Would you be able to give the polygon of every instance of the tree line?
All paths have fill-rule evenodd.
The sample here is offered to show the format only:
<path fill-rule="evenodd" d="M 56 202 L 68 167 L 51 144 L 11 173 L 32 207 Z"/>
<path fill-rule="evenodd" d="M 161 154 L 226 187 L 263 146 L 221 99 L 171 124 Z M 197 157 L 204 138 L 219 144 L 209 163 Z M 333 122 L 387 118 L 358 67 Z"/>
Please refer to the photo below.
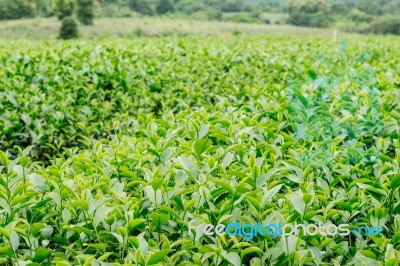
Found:
<path fill-rule="evenodd" d="M 60 19 L 70 16 L 76 16 L 80 22 L 86 25 L 92 25 L 95 14 L 95 4 L 96 0 L 0 0 L 0 20 L 6 20 L 37 17 L 47 17 L 56 16 Z"/>
<path fill-rule="evenodd" d="M 262 13 L 286 13 L 288 17 L 283 23 L 309 27 L 334 27 L 351 32 L 400 34 L 400 0 L 395 0 L 0 0 L 0 20 L 26 18 L 39 16 L 45 17 L 57 16 L 61 21 L 66 17 L 68 28 L 74 29 L 75 17 L 84 25 L 91 25 L 95 16 L 131 16 L 134 12 L 147 16 L 154 16 L 186 14 L 191 16 L 196 13 L 205 13 L 203 19 L 220 20 L 224 18 L 224 14 L 233 13 L 233 16 L 226 16 L 234 21 L 243 22 L 263 22 L 270 23 L 270 21 L 261 19 Z"/>
<path fill-rule="evenodd" d="M 349 0 L 345 1 L 307 0 L 299 0 L 291 3 L 288 7 L 287 11 L 289 15 L 288 23 L 299 26 L 316 27 L 334 27 L 343 29 L 349 32 L 385 34 L 393 34 L 400 35 L 400 1 L 396 0 Z"/>
<path fill-rule="evenodd" d="M 81 1 L 77 0 L 62 0 L 66 3 L 75 2 L 77 8 L 88 4 L 94 8 L 93 3 L 97 3 L 97 6 L 106 8 L 114 6 L 122 8 L 126 7 L 144 15 L 162 15 L 162 14 L 178 12 L 189 14 L 200 11 L 216 11 L 225 13 L 228 12 L 256 12 L 289 13 L 296 9 L 301 9 L 311 11 L 316 7 L 320 11 L 327 8 L 331 16 L 335 13 L 344 13 L 356 10 L 368 15 L 382 15 L 389 14 L 398 15 L 400 11 L 400 1 L 396 0 L 92 0 Z M 57 12 L 60 0 L 0 0 L 0 19 L 16 19 L 39 16 L 47 17 L 54 16 Z M 118 12 L 116 8 L 114 12 Z"/>

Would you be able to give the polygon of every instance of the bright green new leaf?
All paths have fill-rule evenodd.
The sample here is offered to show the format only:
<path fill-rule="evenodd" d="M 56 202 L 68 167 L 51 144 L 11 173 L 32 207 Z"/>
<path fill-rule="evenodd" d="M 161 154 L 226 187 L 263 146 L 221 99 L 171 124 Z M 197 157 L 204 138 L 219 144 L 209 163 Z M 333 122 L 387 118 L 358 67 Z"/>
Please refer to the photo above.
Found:
<path fill-rule="evenodd" d="M 208 139 L 199 139 L 195 142 L 194 146 L 195 152 L 198 157 L 199 157 L 205 152 L 206 152 L 211 145 L 212 143 L 212 141 Z"/>
<path fill-rule="evenodd" d="M 173 251 L 175 250 L 169 249 L 163 249 L 165 250 L 161 250 L 150 256 L 148 263 L 148 265 L 153 265 L 159 262 L 164 259 L 167 255 Z"/>

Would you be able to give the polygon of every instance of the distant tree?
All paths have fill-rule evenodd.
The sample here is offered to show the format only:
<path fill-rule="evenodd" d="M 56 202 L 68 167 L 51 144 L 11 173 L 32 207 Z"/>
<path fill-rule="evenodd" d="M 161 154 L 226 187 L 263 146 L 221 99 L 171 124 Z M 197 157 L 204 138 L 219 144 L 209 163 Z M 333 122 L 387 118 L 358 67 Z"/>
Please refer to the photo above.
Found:
<path fill-rule="evenodd" d="M 201 0 L 203 1 L 198 1 L 198 2 L 203 4 L 204 5 L 208 8 L 219 9 L 217 10 L 222 11 L 222 7 L 226 2 L 226 0 Z"/>
<path fill-rule="evenodd" d="M 156 12 L 159 14 L 164 14 L 173 11 L 174 7 L 173 3 L 169 0 L 159 0 L 156 7 Z"/>
<path fill-rule="evenodd" d="M 77 17 L 80 22 L 85 25 L 93 25 L 94 15 L 95 15 L 94 8 L 95 3 L 94 0 L 77 0 Z"/>
<path fill-rule="evenodd" d="M 78 26 L 77 22 L 74 17 L 70 16 L 69 16 L 62 18 L 62 23 L 59 34 L 59 38 L 64 40 L 73 39 L 78 37 Z"/>
<path fill-rule="evenodd" d="M 129 5 L 131 9 L 141 14 L 146 15 L 150 15 L 148 16 L 154 15 L 154 12 L 150 5 L 148 4 L 146 0 L 130 0 Z"/>
<path fill-rule="evenodd" d="M 326 1 L 322 0 L 299 0 L 301 1 L 296 1 L 291 4 L 289 9 L 289 13 L 294 12 L 300 12 L 307 13 L 311 14 L 321 12 L 328 13 L 330 10 L 330 8 Z"/>
<path fill-rule="evenodd" d="M 175 10 L 179 11 L 186 14 L 190 14 L 206 9 L 205 4 L 200 1 L 188 0 L 180 0 L 175 6 Z"/>
<path fill-rule="evenodd" d="M 354 8 L 350 10 L 348 14 L 348 18 L 352 21 L 357 23 L 361 23 L 365 22 L 368 23 L 372 21 L 373 20 L 373 16 L 369 15 L 364 12 L 359 10 L 360 9 Z"/>
<path fill-rule="evenodd" d="M 27 0 L 0 0 L 0 20 L 11 19 L 18 19 L 26 17 L 33 17 L 36 15 L 35 12 L 35 7 L 34 2 Z"/>
<path fill-rule="evenodd" d="M 335 14 L 344 14 L 348 13 L 349 9 L 345 4 L 338 2 L 334 2 L 331 6 L 332 13 Z"/>
<path fill-rule="evenodd" d="M 383 8 L 383 12 L 389 14 L 400 14 L 400 1 L 398 0 L 390 0 Z"/>
<path fill-rule="evenodd" d="M 223 16 L 223 13 L 221 11 L 214 9 L 210 9 L 208 10 L 207 11 L 207 16 L 208 20 L 213 20 L 213 21 L 217 20 L 218 21 L 222 20 Z"/>
<path fill-rule="evenodd" d="M 60 21 L 66 17 L 68 17 L 73 16 L 75 5 L 75 1 L 73 0 L 56 0 L 56 8 L 55 6 L 57 16 Z"/>
<path fill-rule="evenodd" d="M 330 17 L 331 11 L 330 6 L 323 0 L 303 0 L 297 1 L 292 3 L 289 8 L 289 15 L 288 22 L 293 25 L 313 27 L 328 27 L 331 22 L 331 15 Z"/>
<path fill-rule="evenodd" d="M 36 15 L 35 12 L 36 8 L 34 0 L 33 2 L 28 0 L 13 0 L 17 7 L 22 18 L 23 17 L 33 17 Z"/>
<path fill-rule="evenodd" d="M 400 18 L 397 16 L 383 16 L 375 19 L 372 23 L 370 27 L 370 31 L 373 33 L 378 34 L 387 34 L 400 35 Z"/>
<path fill-rule="evenodd" d="M 227 12 L 238 12 L 242 11 L 243 7 L 243 1 L 239 0 L 227 0 L 222 6 L 222 11 Z"/>
<path fill-rule="evenodd" d="M 358 0 L 356 5 L 358 9 L 368 14 L 376 15 L 380 13 L 382 7 L 378 2 L 377 0 Z"/>
<path fill-rule="evenodd" d="M 39 16 L 46 17 L 50 17 L 55 15 L 55 13 L 53 4 L 53 0 L 36 0 L 36 14 Z"/>

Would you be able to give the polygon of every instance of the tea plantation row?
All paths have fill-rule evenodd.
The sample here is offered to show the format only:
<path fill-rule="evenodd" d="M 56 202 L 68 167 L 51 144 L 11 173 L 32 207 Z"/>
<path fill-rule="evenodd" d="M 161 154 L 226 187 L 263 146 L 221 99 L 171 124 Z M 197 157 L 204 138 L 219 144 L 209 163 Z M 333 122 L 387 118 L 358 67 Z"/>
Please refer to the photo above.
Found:
<path fill-rule="evenodd" d="M 335 42 L 328 38 L 249 37 L 211 38 L 184 37 L 101 42 L 52 42 L 24 43 L 0 42 L 0 261 L 6 265 L 339 265 L 398 265 L 400 254 L 400 72 L 400 46 L 397 38 L 356 38 Z M 383 236 L 356 235 L 342 236 L 306 235 L 302 233 L 286 237 L 256 236 L 249 240 L 242 236 L 215 236 L 189 234 L 188 227 L 192 220 L 208 224 L 255 223 L 349 224 L 349 228 L 379 226 L 383 228 Z"/>

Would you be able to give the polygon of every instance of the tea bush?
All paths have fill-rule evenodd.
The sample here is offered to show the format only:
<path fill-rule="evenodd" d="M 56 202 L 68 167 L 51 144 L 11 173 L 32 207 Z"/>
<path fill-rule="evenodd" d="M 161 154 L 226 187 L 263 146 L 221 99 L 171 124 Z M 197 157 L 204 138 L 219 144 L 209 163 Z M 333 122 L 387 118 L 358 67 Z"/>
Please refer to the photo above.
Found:
<path fill-rule="evenodd" d="M 61 26 L 59 32 L 59 38 L 62 39 L 66 40 L 71 39 L 78 38 L 79 34 L 78 29 L 78 24 L 75 18 L 70 16 L 62 19 Z"/>
<path fill-rule="evenodd" d="M 190 37 L 145 39 L 113 42 L 53 42 L 31 44 L 7 42 L 0 44 L 0 129 L 0 255 L 0 263 L 20 265 L 284 265 L 398 265 L 400 252 L 400 170 L 400 110 L 399 41 L 394 38 L 357 38 L 336 42 L 327 38 L 232 37 L 226 38 L 202 38 Z M 313 224 L 349 224 L 350 229 L 362 226 L 383 226 L 383 236 L 350 235 L 346 236 L 302 235 L 283 237 L 257 236 L 250 240 L 240 236 L 214 236 L 189 234 L 188 225 L 193 219 L 212 224 L 274 222 Z"/>

